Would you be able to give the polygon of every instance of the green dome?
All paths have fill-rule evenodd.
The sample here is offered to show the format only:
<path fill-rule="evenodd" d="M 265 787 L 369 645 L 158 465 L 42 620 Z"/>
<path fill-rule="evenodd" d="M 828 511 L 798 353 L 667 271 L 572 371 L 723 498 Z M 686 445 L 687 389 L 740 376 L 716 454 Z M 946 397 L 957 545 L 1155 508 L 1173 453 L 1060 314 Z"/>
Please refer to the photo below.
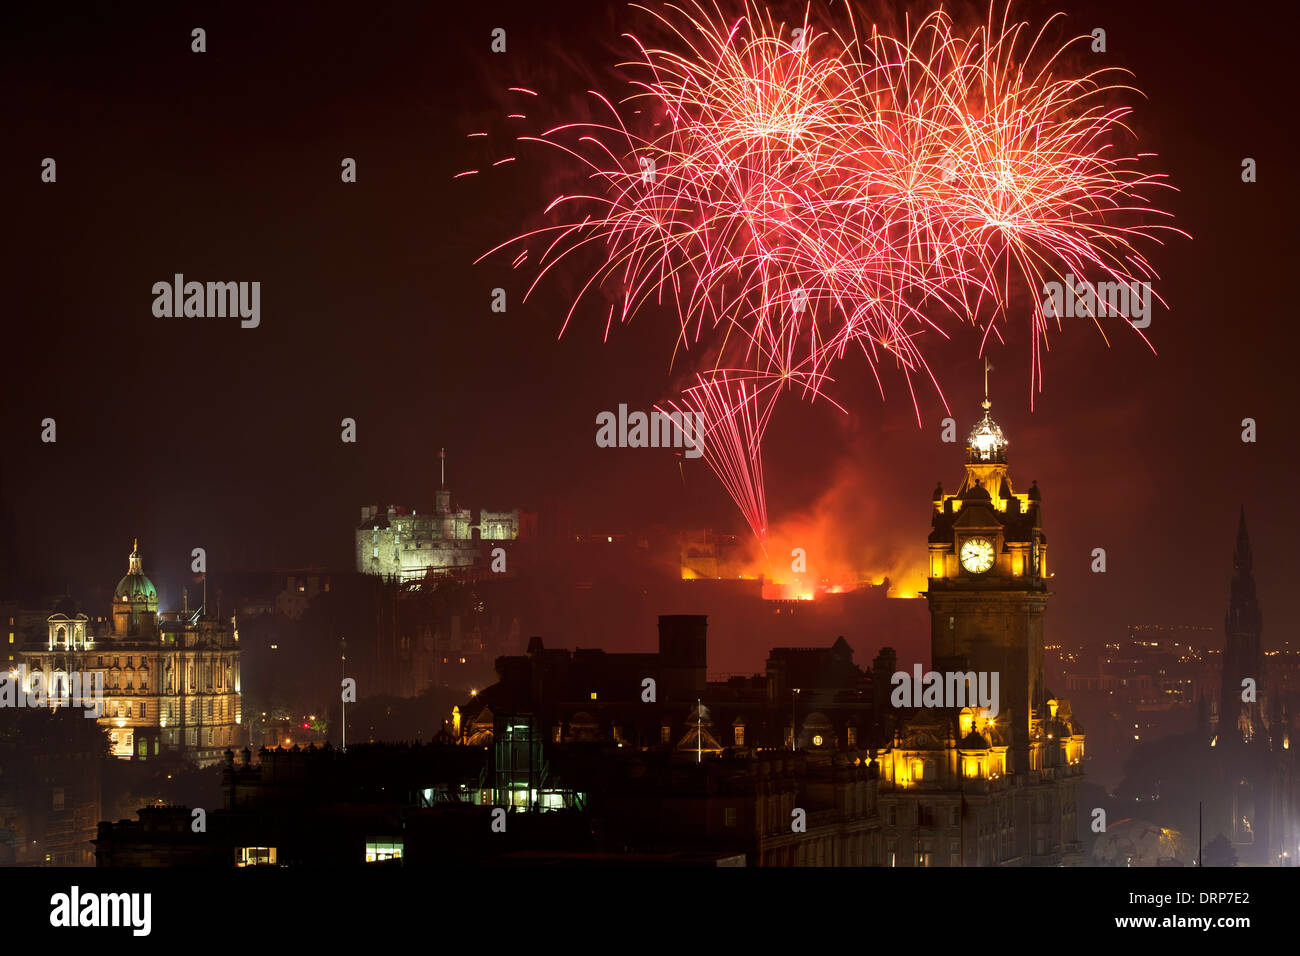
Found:
<path fill-rule="evenodd" d="M 157 592 L 154 585 L 146 575 L 137 572 L 128 574 L 121 579 L 114 592 L 114 600 L 120 600 L 125 599 L 131 601 L 157 601 Z"/>
<path fill-rule="evenodd" d="M 137 540 L 130 556 L 128 573 L 119 582 L 114 593 L 114 601 L 144 602 L 156 604 L 158 599 L 157 590 L 148 577 L 143 574 Z"/>

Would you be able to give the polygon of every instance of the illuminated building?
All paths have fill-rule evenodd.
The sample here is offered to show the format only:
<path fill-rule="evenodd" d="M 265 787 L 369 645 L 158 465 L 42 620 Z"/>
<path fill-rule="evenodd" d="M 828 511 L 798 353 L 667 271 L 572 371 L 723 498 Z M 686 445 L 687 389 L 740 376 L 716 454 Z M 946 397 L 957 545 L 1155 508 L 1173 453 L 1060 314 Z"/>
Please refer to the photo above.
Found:
<path fill-rule="evenodd" d="M 1002 690 L 996 720 L 981 706 L 898 711 L 890 743 L 875 755 L 880 764 L 880 805 L 889 864 L 901 866 L 1074 865 L 1082 860 L 1076 820 L 1077 791 L 1083 776 L 1084 734 L 1067 701 L 1051 699 L 1043 674 L 1045 608 L 1049 597 L 1046 542 L 1037 483 L 1025 493 L 1014 493 L 1008 472 L 1005 436 L 991 417 L 986 391 L 983 416 L 970 435 L 966 448 L 965 477 L 956 495 L 935 490 L 929 546 L 930 577 L 927 594 L 931 616 L 931 667 L 941 672 L 998 673 Z"/>
<path fill-rule="evenodd" d="M 436 495 L 434 512 L 421 514 L 413 509 L 390 504 L 384 511 L 377 505 L 361 507 L 361 521 L 355 529 L 356 572 L 396 578 L 401 581 L 421 580 L 432 572 L 489 565 L 491 548 L 499 543 L 535 536 L 536 516 L 518 509 L 504 512 L 480 511 L 478 523 L 474 522 L 470 508 L 453 508 L 450 490 L 446 487 L 444 466 L 443 480 Z"/>
<path fill-rule="evenodd" d="M 112 755 L 120 758 L 146 759 L 169 753 L 180 754 L 203 766 L 219 763 L 225 750 L 241 743 L 240 650 L 234 620 L 227 625 L 202 607 L 191 609 L 187 600 L 181 610 L 159 613 L 157 589 L 143 571 L 137 542 L 129 558 L 128 572 L 117 585 L 112 598 L 110 632 L 96 639 L 84 614 L 71 618 L 57 613 L 48 618 L 48 639 L 42 649 L 29 649 L 23 656 L 30 682 L 39 673 L 46 687 L 68 687 L 77 673 L 83 687 L 96 677 L 102 681 L 104 710 L 98 720 L 108 733 Z"/>

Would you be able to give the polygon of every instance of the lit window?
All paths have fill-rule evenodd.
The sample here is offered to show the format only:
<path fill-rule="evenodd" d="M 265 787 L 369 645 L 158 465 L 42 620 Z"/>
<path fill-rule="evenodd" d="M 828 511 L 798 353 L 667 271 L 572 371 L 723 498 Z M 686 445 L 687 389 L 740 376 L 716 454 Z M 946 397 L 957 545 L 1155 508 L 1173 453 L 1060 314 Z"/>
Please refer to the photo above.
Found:
<path fill-rule="evenodd" d="M 593 691 L 591 692 L 590 693 L 590 699 L 593 700 L 597 700 L 598 697 L 597 692 Z"/>
<path fill-rule="evenodd" d="M 367 841 L 366 846 L 366 863 L 381 862 L 396 859 L 401 859 L 403 855 L 404 841 L 400 840 L 392 840 L 388 841 Z"/>
<path fill-rule="evenodd" d="M 239 856 L 236 865 L 240 867 L 259 865 L 275 865 L 277 861 L 277 847 L 244 847 L 239 849 Z"/>

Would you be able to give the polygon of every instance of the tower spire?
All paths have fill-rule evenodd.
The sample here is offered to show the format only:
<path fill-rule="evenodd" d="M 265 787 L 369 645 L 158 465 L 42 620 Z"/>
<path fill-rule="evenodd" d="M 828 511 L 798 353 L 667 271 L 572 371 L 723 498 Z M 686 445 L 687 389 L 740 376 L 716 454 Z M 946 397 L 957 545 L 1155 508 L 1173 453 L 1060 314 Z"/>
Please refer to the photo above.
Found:
<path fill-rule="evenodd" d="M 1249 573 L 1253 571 L 1253 559 L 1243 505 L 1240 510 L 1239 519 L 1239 525 L 1233 559 L 1233 570 Z"/>
<path fill-rule="evenodd" d="M 1263 705 L 1266 699 L 1262 634 L 1262 612 L 1259 604 L 1253 572 L 1253 560 L 1243 507 L 1239 515 L 1239 526 L 1233 556 L 1228 608 L 1225 617 L 1225 639 L 1222 668 L 1222 685 L 1218 734 L 1221 742 L 1250 741 L 1267 729 L 1267 716 Z M 1242 701 L 1243 682 L 1245 678 L 1254 679 L 1256 688 L 1255 702 Z"/>
<path fill-rule="evenodd" d="M 441 482 L 440 487 L 444 488 L 446 487 L 445 478 L 445 448 L 441 448 L 439 453 L 441 472 Z"/>
<path fill-rule="evenodd" d="M 994 369 L 986 355 L 984 361 L 984 399 L 982 403 L 983 413 L 982 419 L 978 422 L 968 438 L 968 464 L 977 463 L 1006 463 L 1005 453 L 1007 442 L 1000 428 L 992 419 L 990 414 L 991 404 L 989 397 L 989 372 Z M 999 490 L 994 486 L 993 492 Z"/>

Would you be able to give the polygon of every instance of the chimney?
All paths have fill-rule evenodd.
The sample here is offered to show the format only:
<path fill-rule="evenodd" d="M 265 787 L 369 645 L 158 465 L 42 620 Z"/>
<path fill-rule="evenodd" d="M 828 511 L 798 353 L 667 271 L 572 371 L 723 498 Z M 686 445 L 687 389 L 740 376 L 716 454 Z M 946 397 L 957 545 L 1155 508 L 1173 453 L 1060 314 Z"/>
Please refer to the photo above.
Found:
<path fill-rule="evenodd" d="M 706 684 L 707 650 L 707 615 L 660 615 L 659 620 L 659 663 L 661 700 L 692 701 L 704 691 Z"/>

